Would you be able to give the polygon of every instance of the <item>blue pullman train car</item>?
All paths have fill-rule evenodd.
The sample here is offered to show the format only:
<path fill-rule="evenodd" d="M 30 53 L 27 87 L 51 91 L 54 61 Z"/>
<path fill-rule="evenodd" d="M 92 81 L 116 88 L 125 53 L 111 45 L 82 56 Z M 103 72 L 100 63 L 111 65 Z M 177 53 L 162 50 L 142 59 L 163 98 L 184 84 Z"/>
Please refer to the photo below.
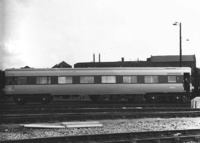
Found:
<path fill-rule="evenodd" d="M 64 97 L 83 96 L 89 96 L 92 101 L 97 101 L 101 98 L 105 98 L 111 100 L 122 99 L 129 100 L 133 100 L 137 97 L 140 96 L 149 102 L 164 100 L 177 101 L 185 102 L 190 92 L 191 84 L 190 82 L 191 78 L 191 68 L 183 67 L 115 67 L 113 68 L 73 68 L 69 69 L 65 68 L 39 69 L 32 68 L 22 69 L 9 69 L 5 70 L 5 94 L 13 97 L 15 102 L 18 104 L 24 104 L 28 99 L 35 98 L 40 99 L 42 103 L 47 103 L 51 101 L 53 97 L 60 96 Z"/>

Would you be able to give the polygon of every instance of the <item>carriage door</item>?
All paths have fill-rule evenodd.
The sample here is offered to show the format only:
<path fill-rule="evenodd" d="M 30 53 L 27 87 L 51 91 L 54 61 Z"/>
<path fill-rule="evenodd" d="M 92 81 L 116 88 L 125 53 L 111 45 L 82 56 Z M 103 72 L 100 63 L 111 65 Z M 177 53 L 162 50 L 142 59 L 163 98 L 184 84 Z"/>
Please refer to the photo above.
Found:
<path fill-rule="evenodd" d="M 5 94 L 10 94 L 14 93 L 14 88 L 15 78 L 13 77 L 6 77 L 6 83 L 5 90 Z"/>
<path fill-rule="evenodd" d="M 184 87 L 184 89 L 186 92 L 190 92 L 190 74 L 188 73 L 184 73 L 184 75 L 183 79 L 184 77 L 183 82 L 184 86 L 183 84 Z"/>

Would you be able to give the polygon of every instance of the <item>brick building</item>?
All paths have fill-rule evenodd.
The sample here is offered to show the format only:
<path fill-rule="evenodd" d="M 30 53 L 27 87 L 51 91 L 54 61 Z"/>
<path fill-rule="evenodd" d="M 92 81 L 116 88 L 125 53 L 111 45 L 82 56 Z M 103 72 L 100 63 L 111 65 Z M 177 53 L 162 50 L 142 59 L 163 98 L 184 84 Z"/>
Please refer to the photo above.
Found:
<path fill-rule="evenodd" d="M 147 62 L 151 62 L 155 67 L 163 67 L 161 66 L 168 67 L 179 67 L 180 65 L 180 56 L 173 55 L 175 56 L 170 55 L 168 56 L 152 56 L 149 58 L 147 58 Z M 196 59 L 195 55 L 183 55 L 182 58 L 182 67 L 191 67 L 192 69 L 196 67 Z"/>
<path fill-rule="evenodd" d="M 87 67 L 180 67 L 180 56 L 176 55 L 165 55 L 163 56 L 152 56 L 145 61 L 125 61 L 123 57 L 121 61 L 111 62 L 91 62 L 77 63 L 73 66 L 76 68 Z M 183 55 L 182 58 L 182 66 L 185 67 L 191 67 L 192 69 L 196 67 L 196 59 L 195 55 Z"/>

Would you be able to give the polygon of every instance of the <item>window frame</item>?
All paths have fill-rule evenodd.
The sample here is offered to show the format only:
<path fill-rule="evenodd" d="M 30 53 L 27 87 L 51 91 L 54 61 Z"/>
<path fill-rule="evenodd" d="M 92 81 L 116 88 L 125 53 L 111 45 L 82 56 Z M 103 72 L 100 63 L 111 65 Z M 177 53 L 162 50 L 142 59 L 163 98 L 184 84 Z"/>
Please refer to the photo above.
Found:
<path fill-rule="evenodd" d="M 137 80 L 137 76 L 136 75 L 132 75 L 128 76 L 130 75 L 126 75 L 122 77 L 123 79 L 123 84 L 131 84 L 138 83 Z"/>
<path fill-rule="evenodd" d="M 36 85 L 50 85 L 51 83 L 51 76 L 37 76 L 36 79 Z M 40 79 L 39 82 L 38 84 L 38 79 Z M 42 78 L 42 83 L 41 81 Z"/>
<path fill-rule="evenodd" d="M 15 83 L 15 77 L 10 76 L 6 76 L 5 79 L 5 85 L 14 85 Z"/>
<path fill-rule="evenodd" d="M 72 84 L 73 83 L 73 79 L 72 76 L 58 76 L 58 84 Z M 60 78 L 63 78 L 64 78 L 64 82 L 60 82 Z M 62 79 L 62 80 L 63 80 L 63 79 Z"/>
<path fill-rule="evenodd" d="M 144 78 L 144 83 L 149 84 L 155 84 L 159 83 L 158 79 L 158 75 L 145 75 Z M 147 79 L 148 78 L 150 79 Z"/>
<path fill-rule="evenodd" d="M 95 79 L 94 81 L 94 76 L 80 76 L 80 84 L 94 84 L 95 82 L 94 83 Z"/>
<path fill-rule="evenodd" d="M 174 75 L 168 75 L 168 76 L 167 80 L 168 78 L 168 83 L 177 83 L 177 77 Z M 172 77 L 174 78 L 174 80 L 170 80 L 169 78 Z"/>
<path fill-rule="evenodd" d="M 17 85 L 26 85 L 27 83 L 27 77 L 23 76 L 21 77 L 17 77 Z"/>
<path fill-rule="evenodd" d="M 116 84 L 117 80 L 116 82 L 116 76 L 112 75 L 108 75 L 108 77 L 106 74 L 105 76 L 101 76 L 101 83 L 106 84 Z"/>

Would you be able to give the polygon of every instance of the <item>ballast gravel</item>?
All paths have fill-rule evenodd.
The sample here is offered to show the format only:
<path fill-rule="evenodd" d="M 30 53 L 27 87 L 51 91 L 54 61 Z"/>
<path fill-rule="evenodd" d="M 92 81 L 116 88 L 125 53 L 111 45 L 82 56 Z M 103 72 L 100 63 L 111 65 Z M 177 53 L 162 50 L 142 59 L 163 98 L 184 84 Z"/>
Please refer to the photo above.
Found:
<path fill-rule="evenodd" d="M 200 118 L 172 118 L 168 119 L 158 118 L 146 118 L 144 119 L 134 119 L 112 120 L 102 120 L 98 122 L 103 125 L 102 127 L 82 128 L 75 128 L 53 129 L 43 129 L 29 128 L 25 128 L 21 126 L 18 124 L 1 124 L 0 127 L 0 141 L 9 140 L 29 139 L 38 138 L 53 137 L 64 136 L 68 136 L 96 134 L 120 133 L 131 132 L 153 131 L 175 130 L 188 129 L 200 129 Z M 62 123 L 60 123 L 55 123 L 55 125 L 58 125 Z"/>

